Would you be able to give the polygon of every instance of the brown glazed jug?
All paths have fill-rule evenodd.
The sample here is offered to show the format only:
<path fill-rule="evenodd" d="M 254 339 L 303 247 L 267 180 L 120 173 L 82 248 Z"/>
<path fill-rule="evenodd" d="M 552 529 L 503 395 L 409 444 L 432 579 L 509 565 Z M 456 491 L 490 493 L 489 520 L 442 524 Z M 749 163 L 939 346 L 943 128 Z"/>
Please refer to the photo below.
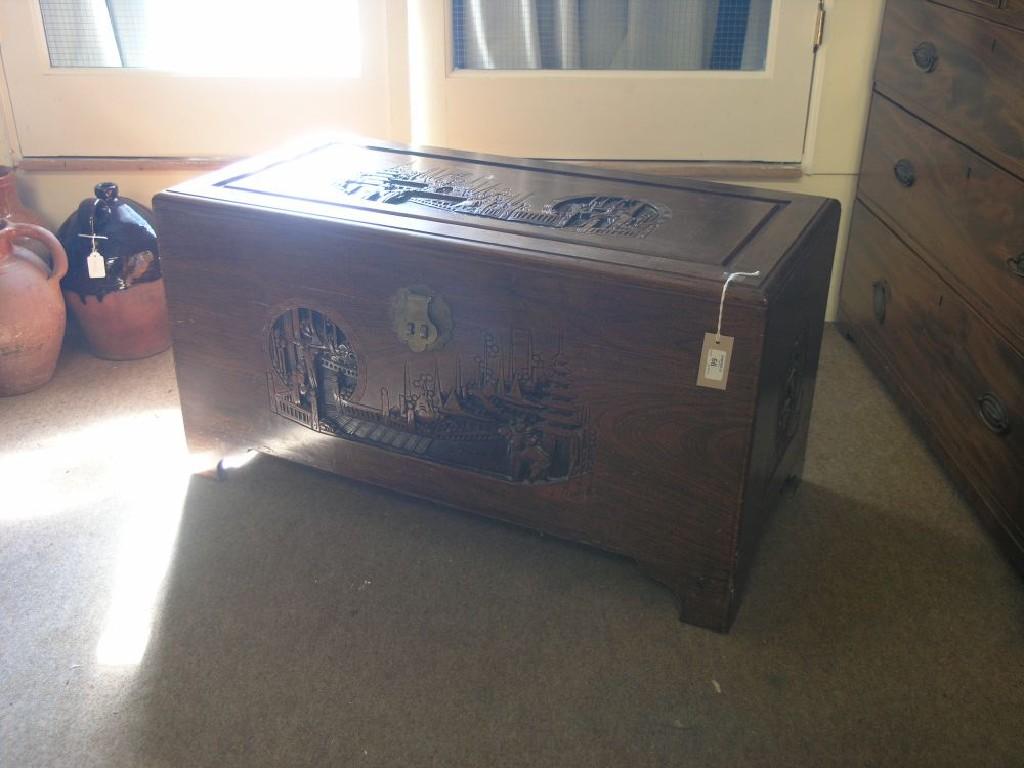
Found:
<path fill-rule="evenodd" d="M 29 224 L 0 221 L 0 396 L 10 396 L 28 392 L 41 386 L 52 378 L 59 354 L 66 322 L 65 303 L 60 291 L 60 282 L 68 267 L 66 253 L 55 236 L 41 227 Z M 53 262 L 52 270 L 35 253 L 16 243 L 23 238 L 38 242 L 50 251 Z"/>
<path fill-rule="evenodd" d="M 68 309 L 84 332 L 91 351 L 102 359 L 124 360 L 147 357 L 166 350 L 171 343 L 164 286 L 160 265 L 157 235 L 151 210 L 134 201 L 120 196 L 116 183 L 104 182 L 95 186 L 95 198 L 85 200 L 60 228 L 58 235 L 67 252 L 69 268 L 63 287 Z"/>

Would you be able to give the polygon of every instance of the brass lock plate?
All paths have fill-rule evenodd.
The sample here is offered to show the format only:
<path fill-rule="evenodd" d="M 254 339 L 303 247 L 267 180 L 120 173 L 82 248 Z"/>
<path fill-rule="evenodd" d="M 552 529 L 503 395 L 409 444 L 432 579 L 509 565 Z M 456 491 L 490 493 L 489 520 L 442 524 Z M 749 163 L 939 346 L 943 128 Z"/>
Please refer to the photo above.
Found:
<path fill-rule="evenodd" d="M 422 352 L 442 348 L 451 338 L 453 327 L 451 309 L 443 299 L 426 286 L 417 286 L 406 288 L 402 288 L 392 297 L 391 308 L 392 326 L 399 339 L 415 352 Z"/>

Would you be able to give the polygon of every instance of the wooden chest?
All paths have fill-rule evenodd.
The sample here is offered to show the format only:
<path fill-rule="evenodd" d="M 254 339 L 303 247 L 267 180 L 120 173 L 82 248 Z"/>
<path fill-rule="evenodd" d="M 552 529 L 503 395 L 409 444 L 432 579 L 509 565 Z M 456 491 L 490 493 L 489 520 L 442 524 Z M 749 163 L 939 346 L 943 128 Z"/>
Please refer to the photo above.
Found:
<path fill-rule="evenodd" d="M 840 321 L 870 364 L 905 408 L 951 475 L 1023 573 L 1024 569 L 1024 194 L 1024 1 L 984 3 L 973 0 L 888 0 L 876 71 L 875 86 L 840 301 Z"/>
<path fill-rule="evenodd" d="M 678 595 L 683 620 L 723 631 L 729 628 L 763 520 L 802 463 L 839 212 L 835 201 L 697 182 L 635 176 L 557 164 L 384 145 L 357 147 L 330 143 L 255 159 L 160 194 L 156 199 L 184 420 L 191 450 L 222 456 L 252 449 L 628 555 Z M 737 271 L 761 273 L 730 284 L 722 304 L 724 274 Z M 721 342 L 714 343 L 721 308 Z"/>

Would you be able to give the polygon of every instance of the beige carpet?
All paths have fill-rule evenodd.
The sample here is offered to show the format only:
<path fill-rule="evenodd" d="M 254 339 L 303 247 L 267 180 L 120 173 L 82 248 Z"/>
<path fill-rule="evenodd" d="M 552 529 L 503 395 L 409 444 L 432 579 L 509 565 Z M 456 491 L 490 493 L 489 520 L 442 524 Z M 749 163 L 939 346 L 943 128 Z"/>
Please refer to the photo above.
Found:
<path fill-rule="evenodd" d="M 139 362 L 111 364 L 71 351 L 48 388 L 0 404 L 0 766 L 558 766 L 1024 766 L 1024 583 L 1004 561 L 849 344 L 831 329 L 826 335 L 804 484 L 770 523 L 734 630 L 726 637 L 677 623 L 672 597 L 622 559 L 261 457 L 222 483 L 187 478 L 170 354 Z"/>

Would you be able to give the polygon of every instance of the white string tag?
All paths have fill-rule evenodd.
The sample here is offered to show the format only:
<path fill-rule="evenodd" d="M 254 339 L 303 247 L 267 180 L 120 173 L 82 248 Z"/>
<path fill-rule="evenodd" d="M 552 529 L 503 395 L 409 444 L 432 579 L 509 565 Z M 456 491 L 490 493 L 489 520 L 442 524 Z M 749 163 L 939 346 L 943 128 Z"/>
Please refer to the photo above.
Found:
<path fill-rule="evenodd" d="M 86 258 L 87 273 L 90 279 L 102 279 L 106 277 L 105 260 L 98 250 L 96 241 L 109 239 L 107 237 L 96 235 L 94 231 L 92 234 L 79 234 L 78 236 L 91 240 L 91 251 Z"/>
<path fill-rule="evenodd" d="M 94 249 L 87 257 L 87 265 L 88 275 L 90 279 L 101 279 L 106 276 L 105 263 L 101 254 Z"/>
<path fill-rule="evenodd" d="M 736 272 L 726 273 L 720 300 L 716 331 L 705 333 L 698 369 L 697 386 L 726 390 L 733 351 L 734 337 L 721 335 L 726 292 L 731 282 L 744 277 L 755 277 L 760 275 L 760 270 L 752 272 Z"/>

